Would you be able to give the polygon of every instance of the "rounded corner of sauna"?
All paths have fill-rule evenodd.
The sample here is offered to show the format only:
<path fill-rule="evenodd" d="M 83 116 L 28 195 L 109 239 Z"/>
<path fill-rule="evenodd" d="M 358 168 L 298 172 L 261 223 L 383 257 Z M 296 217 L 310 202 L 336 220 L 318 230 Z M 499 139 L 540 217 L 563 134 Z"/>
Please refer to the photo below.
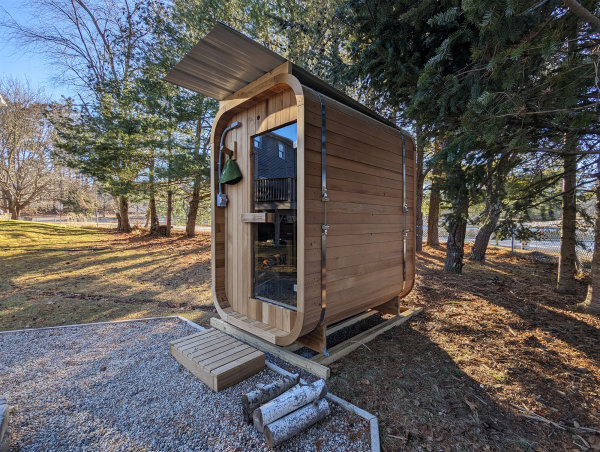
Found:
<path fill-rule="evenodd" d="M 398 296 L 399 299 L 403 299 L 407 297 L 413 290 L 415 285 L 416 280 L 416 276 L 413 274 L 409 280 L 405 282 L 406 286 L 403 290 Z"/>
<path fill-rule="evenodd" d="M 290 89 L 274 93 L 271 97 L 259 99 L 224 113 L 217 118 L 213 128 L 214 164 L 218 158 L 213 189 L 216 193 L 214 237 L 215 243 L 215 293 L 213 297 L 218 313 L 229 323 L 277 345 L 292 343 L 296 338 L 303 302 L 298 285 L 298 272 L 302 270 L 300 234 L 303 228 L 298 225 L 298 190 L 297 186 L 298 118 L 295 93 Z M 232 185 L 222 181 L 221 160 L 234 158 L 242 177 Z M 220 153 L 234 151 L 226 156 Z"/>
<path fill-rule="evenodd" d="M 226 321 L 227 314 L 225 310 L 230 307 L 229 303 L 224 296 L 219 296 L 216 292 L 215 288 L 213 286 L 212 294 L 212 298 L 213 304 L 217 312 L 222 319 Z"/>

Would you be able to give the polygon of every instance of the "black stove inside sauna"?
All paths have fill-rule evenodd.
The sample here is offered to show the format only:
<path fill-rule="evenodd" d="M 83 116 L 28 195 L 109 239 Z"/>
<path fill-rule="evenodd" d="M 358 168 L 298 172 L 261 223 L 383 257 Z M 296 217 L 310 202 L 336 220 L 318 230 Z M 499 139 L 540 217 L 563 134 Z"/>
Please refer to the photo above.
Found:
<path fill-rule="evenodd" d="M 293 123 L 253 137 L 252 161 L 253 175 L 253 212 L 258 213 L 266 213 L 269 222 L 252 224 L 253 248 L 253 298 L 295 309 L 297 305 L 297 147 L 297 124 Z"/>

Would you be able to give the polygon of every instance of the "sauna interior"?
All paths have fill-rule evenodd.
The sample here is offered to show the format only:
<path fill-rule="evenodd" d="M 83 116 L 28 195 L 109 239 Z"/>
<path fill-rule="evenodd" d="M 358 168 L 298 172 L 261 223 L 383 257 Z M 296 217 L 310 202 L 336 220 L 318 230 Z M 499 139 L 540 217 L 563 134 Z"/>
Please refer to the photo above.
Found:
<path fill-rule="evenodd" d="M 189 52 L 167 75 L 166 80 L 219 100 L 220 106 L 212 127 L 212 281 L 214 304 L 223 320 L 274 344 L 285 346 L 298 341 L 320 352 L 326 347 L 325 328 L 371 308 L 387 314 L 398 314 L 402 298 L 409 293 L 414 282 L 415 262 L 415 152 L 412 137 L 393 124 L 309 73 L 225 25 L 217 23 L 214 29 Z M 236 184 L 219 183 L 220 172 L 230 157 L 242 175 Z"/>

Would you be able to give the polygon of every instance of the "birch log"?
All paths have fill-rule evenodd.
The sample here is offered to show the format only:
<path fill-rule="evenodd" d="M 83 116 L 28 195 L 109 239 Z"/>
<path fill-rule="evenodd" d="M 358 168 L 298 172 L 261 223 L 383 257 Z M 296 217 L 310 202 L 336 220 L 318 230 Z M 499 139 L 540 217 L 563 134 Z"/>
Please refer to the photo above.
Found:
<path fill-rule="evenodd" d="M 246 394 L 242 395 L 242 403 L 244 419 L 248 424 L 252 423 L 252 413 L 261 405 L 269 401 L 278 396 L 297 384 L 298 384 L 300 375 L 296 374 L 291 377 L 287 377 L 268 385 L 257 385 L 259 388 Z"/>
<path fill-rule="evenodd" d="M 326 417 L 330 414 L 330 409 L 327 401 L 325 398 L 313 402 L 265 426 L 264 432 L 267 444 L 271 447 L 278 445 L 296 435 Z"/>
<path fill-rule="evenodd" d="M 0 452 L 9 452 L 10 450 L 10 432 L 8 429 L 3 439 L 1 440 L 0 441 Z"/>
<path fill-rule="evenodd" d="M 10 412 L 8 404 L 6 398 L 0 395 L 0 442 L 2 442 L 5 433 L 8 425 L 8 419 Z"/>
<path fill-rule="evenodd" d="M 324 380 L 318 380 L 310 384 L 298 384 L 282 394 L 254 411 L 253 416 L 254 426 L 258 431 L 263 432 L 264 426 L 271 423 L 284 416 L 313 401 L 324 397 L 328 391 Z"/>

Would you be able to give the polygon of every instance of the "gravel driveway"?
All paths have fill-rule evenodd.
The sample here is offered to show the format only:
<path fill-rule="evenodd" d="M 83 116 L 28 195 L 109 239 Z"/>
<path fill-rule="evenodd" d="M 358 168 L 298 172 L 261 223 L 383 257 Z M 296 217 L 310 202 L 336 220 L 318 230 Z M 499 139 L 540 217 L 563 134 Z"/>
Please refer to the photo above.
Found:
<path fill-rule="evenodd" d="M 169 354 L 169 341 L 197 331 L 184 321 L 174 318 L 0 334 L 0 394 L 6 393 L 10 404 L 18 404 L 18 409 L 10 423 L 12 447 L 24 450 L 169 450 L 191 450 L 230 451 L 267 450 L 263 436 L 242 422 L 239 396 L 260 382 L 270 382 L 279 377 L 267 368 L 252 378 L 218 393 L 214 393 L 175 361 Z M 326 420 L 281 446 L 279 450 L 368 450 L 370 442 L 367 422 L 332 404 L 332 416 Z"/>

